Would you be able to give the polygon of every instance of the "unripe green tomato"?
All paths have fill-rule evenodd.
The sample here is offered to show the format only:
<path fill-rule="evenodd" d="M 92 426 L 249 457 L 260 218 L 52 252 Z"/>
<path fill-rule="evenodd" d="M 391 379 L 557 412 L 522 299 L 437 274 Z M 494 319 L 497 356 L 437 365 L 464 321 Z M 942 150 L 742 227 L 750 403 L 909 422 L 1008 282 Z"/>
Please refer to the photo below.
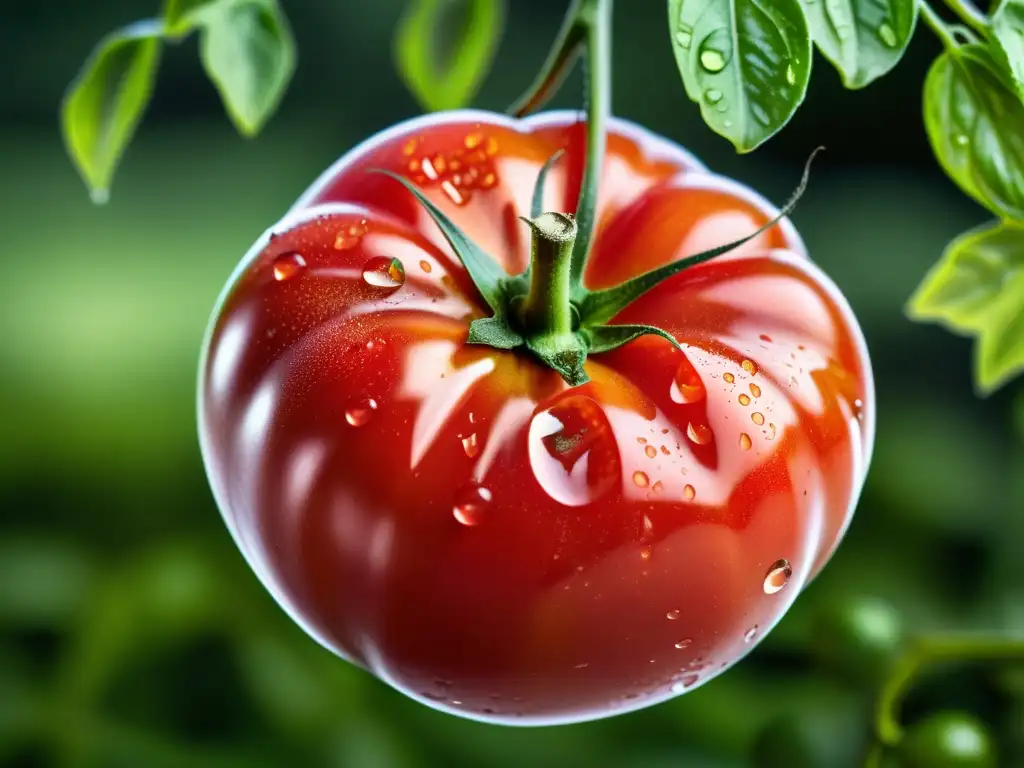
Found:
<path fill-rule="evenodd" d="M 813 643 L 814 654 L 824 666 L 845 678 L 873 688 L 885 675 L 899 651 L 903 638 L 902 622 L 898 613 L 887 601 L 871 596 L 860 596 L 830 605 L 819 615 Z"/>
<path fill-rule="evenodd" d="M 969 713 L 948 711 L 935 713 L 916 723 L 908 730 L 898 748 L 899 764 L 905 768 L 994 768 L 997 764 L 995 744 L 986 725 Z"/>

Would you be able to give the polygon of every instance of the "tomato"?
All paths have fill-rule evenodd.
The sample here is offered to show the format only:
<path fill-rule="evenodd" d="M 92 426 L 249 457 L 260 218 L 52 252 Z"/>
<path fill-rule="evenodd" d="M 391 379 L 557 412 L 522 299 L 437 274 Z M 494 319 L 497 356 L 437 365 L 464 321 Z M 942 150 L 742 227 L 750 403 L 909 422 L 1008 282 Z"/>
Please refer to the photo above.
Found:
<path fill-rule="evenodd" d="M 870 457 L 874 425 L 872 376 L 862 333 L 841 293 L 811 261 L 788 219 L 733 252 L 686 270 L 651 289 L 617 316 L 615 322 L 652 324 L 673 334 L 683 349 L 651 335 L 586 359 L 587 383 L 574 387 L 528 354 L 467 343 L 468 323 L 490 312 L 431 217 L 403 185 L 371 168 L 405 176 L 511 274 L 527 267 L 531 232 L 523 222 L 540 167 L 559 149 L 566 150 L 545 184 L 545 210 L 574 211 L 584 163 L 585 130 L 574 112 L 549 113 L 520 121 L 489 113 L 460 111 L 414 119 L 371 139 L 338 161 L 250 251 L 229 281 L 211 321 L 201 364 L 199 390 L 200 435 L 206 470 L 228 527 L 253 569 L 286 611 L 318 642 L 424 704 L 479 720 L 522 724 L 578 721 L 640 708 L 688 691 L 718 675 L 755 646 L 829 558 L 850 521 Z M 585 285 L 598 289 L 754 231 L 777 211 L 752 190 L 708 171 L 687 152 L 631 124 L 612 120 Z"/>

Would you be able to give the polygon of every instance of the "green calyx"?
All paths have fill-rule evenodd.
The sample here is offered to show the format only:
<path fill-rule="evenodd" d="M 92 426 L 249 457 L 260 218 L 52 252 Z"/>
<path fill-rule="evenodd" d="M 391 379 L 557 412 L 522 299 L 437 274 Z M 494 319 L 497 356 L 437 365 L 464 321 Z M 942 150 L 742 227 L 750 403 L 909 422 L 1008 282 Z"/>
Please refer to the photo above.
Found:
<path fill-rule="evenodd" d="M 467 342 L 506 350 L 523 349 L 561 375 L 571 387 L 588 382 L 585 365 L 588 355 L 609 352 L 643 335 L 657 335 L 679 348 L 679 342 L 665 330 L 649 325 L 610 323 L 619 313 L 650 290 L 688 268 L 731 251 L 765 232 L 791 213 L 806 187 L 811 161 L 820 149 L 815 151 L 807 161 L 800 184 L 785 207 L 770 222 L 743 238 L 665 265 L 607 289 L 589 291 L 582 283 L 582 270 L 576 265 L 580 228 L 573 214 L 540 211 L 544 180 L 561 151 L 547 162 L 538 176 L 530 217 L 521 217 L 532 234 L 531 260 L 526 272 L 510 276 L 407 179 L 387 171 L 378 171 L 402 183 L 430 214 L 466 270 L 492 314 L 471 322 Z"/>

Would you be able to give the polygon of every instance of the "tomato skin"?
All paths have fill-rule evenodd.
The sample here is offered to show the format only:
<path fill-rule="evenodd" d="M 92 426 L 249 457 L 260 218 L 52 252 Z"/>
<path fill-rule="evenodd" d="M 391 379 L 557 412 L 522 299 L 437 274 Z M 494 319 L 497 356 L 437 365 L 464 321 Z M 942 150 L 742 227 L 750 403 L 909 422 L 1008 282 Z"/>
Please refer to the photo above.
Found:
<path fill-rule="evenodd" d="M 427 705 L 485 721 L 524 724 L 580 721 L 645 707 L 706 682 L 745 654 L 779 620 L 805 583 L 825 564 L 849 522 L 871 454 L 875 393 L 862 333 L 840 292 L 810 261 L 788 220 L 726 257 L 689 269 L 650 291 L 615 320 L 654 324 L 676 335 L 686 354 L 651 336 L 587 360 L 590 383 L 570 389 L 558 375 L 524 354 L 465 344 L 468 322 L 489 313 L 431 220 L 397 181 L 365 172 L 377 167 L 405 174 L 511 273 L 526 267 L 529 231 L 516 218 L 526 213 L 538 169 L 559 147 L 567 150 L 546 183 L 546 208 L 572 212 L 582 171 L 584 131 L 575 113 L 549 113 L 519 122 L 484 112 L 453 112 L 405 122 L 354 150 L 328 171 L 252 249 L 226 286 L 205 342 L 199 382 L 200 438 L 209 479 L 231 533 L 261 580 L 290 615 L 321 643 Z M 776 209 L 743 186 L 710 173 L 684 151 L 626 122 L 613 120 L 586 285 L 602 288 L 661 264 L 747 234 L 772 216 Z"/>

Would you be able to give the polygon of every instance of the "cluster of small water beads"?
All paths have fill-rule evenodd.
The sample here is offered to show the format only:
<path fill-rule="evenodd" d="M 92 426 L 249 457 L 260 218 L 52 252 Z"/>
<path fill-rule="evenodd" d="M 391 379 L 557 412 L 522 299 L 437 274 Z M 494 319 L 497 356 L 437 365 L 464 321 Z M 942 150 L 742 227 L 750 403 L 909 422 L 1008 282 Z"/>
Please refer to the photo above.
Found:
<path fill-rule="evenodd" d="M 475 189 L 487 190 L 492 188 L 499 182 L 493 159 L 500 149 L 497 140 L 480 132 L 471 132 L 464 137 L 462 146 L 448 152 L 438 152 L 418 156 L 421 140 L 414 138 L 405 143 L 402 150 L 404 156 L 410 158 L 406 164 L 406 170 L 414 183 L 424 186 L 439 185 L 444 194 L 456 205 L 464 205 L 469 201 Z"/>

